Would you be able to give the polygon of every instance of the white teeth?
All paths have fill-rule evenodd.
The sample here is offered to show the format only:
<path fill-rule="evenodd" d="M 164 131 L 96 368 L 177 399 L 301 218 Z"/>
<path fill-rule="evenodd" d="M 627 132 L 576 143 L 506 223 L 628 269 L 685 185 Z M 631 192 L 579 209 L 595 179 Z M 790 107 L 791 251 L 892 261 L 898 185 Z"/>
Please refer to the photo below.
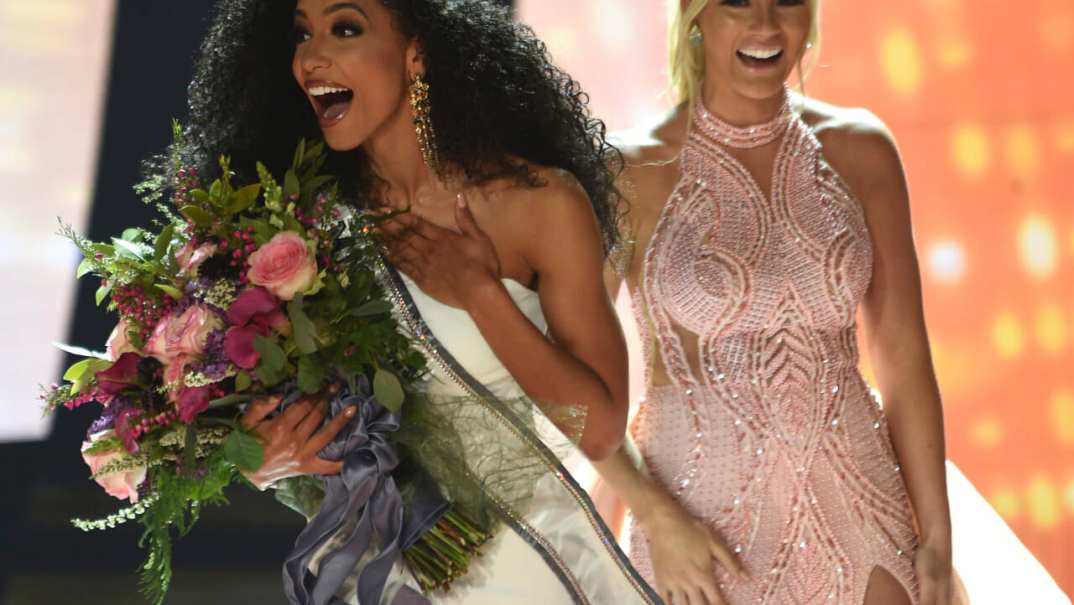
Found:
<path fill-rule="evenodd" d="M 309 93 L 313 96 L 320 96 L 332 93 L 348 92 L 350 89 L 325 86 L 315 86 L 308 89 Z"/>
<path fill-rule="evenodd" d="M 783 49 L 741 49 L 740 52 L 744 55 L 755 59 L 766 60 L 775 57 L 781 53 Z"/>

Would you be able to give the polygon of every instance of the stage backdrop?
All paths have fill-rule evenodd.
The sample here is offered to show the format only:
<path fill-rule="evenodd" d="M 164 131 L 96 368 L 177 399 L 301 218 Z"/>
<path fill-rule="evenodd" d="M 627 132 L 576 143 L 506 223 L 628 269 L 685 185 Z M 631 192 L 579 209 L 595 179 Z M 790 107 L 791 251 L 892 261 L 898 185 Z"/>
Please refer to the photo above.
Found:
<path fill-rule="evenodd" d="M 880 116 L 897 135 L 911 184 L 914 220 L 934 355 L 945 404 L 949 455 L 1069 594 L 1074 591 L 1074 185 L 1074 84 L 1074 4 L 1069 0 L 1032 0 L 1016 6 L 960 0 L 911 0 L 887 3 L 828 0 L 823 8 L 820 65 L 806 84 L 808 93 L 839 105 L 867 107 Z M 649 0 L 521 0 L 518 16 L 546 39 L 557 62 L 577 77 L 592 97 L 594 111 L 614 129 L 631 127 L 667 108 L 663 1 Z"/>

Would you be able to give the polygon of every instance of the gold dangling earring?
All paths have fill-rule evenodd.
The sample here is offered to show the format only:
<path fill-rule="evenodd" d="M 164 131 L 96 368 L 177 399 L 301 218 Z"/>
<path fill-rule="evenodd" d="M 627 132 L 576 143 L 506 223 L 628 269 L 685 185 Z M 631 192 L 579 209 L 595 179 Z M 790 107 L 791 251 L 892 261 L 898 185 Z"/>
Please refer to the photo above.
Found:
<path fill-rule="evenodd" d="M 415 75 L 411 81 L 409 89 L 409 101 L 412 111 L 418 142 L 424 161 L 428 167 L 438 174 L 440 170 L 435 132 L 431 116 L 431 103 L 429 94 L 430 88 L 421 75 Z"/>

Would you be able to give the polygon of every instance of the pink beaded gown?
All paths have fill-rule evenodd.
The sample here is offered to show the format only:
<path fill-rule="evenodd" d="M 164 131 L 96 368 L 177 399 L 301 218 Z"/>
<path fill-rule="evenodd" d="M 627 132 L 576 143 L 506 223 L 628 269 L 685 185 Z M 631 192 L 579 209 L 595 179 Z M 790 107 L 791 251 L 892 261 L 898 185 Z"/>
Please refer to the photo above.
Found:
<path fill-rule="evenodd" d="M 917 583 L 912 563 L 916 542 L 910 505 L 882 411 L 859 372 L 855 321 L 857 308 L 871 280 L 872 248 L 861 206 L 824 158 L 819 141 L 788 103 L 771 123 L 743 129 L 724 123 L 698 104 L 681 158 L 682 175 L 659 219 L 644 255 L 640 283 L 630 285 L 648 367 L 661 362 L 672 384 L 653 387 L 648 376 L 646 392 L 632 431 L 651 473 L 697 517 L 717 529 L 751 573 L 747 579 L 735 579 L 718 567 L 715 571 L 729 604 L 862 604 L 871 572 L 878 567 L 890 573 L 917 604 Z M 779 144 L 769 197 L 765 196 L 751 175 L 726 149 Z M 647 580 L 653 579 L 646 537 L 636 527 L 631 539 L 631 560 Z"/>

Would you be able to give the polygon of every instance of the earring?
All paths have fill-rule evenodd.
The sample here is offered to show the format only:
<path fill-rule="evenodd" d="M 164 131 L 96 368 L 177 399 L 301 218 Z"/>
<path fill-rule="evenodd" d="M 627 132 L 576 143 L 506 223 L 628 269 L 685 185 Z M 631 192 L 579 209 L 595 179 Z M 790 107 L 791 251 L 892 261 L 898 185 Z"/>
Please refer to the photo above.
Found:
<path fill-rule="evenodd" d="M 688 37 L 691 44 L 696 45 L 700 45 L 703 41 L 703 35 L 699 27 L 695 26 L 690 32 Z"/>
<path fill-rule="evenodd" d="M 424 80 L 421 75 L 415 75 L 411 81 L 409 89 L 409 101 L 412 111 L 419 146 L 425 163 L 433 171 L 439 173 L 439 161 L 435 133 L 431 117 L 430 87 Z"/>

